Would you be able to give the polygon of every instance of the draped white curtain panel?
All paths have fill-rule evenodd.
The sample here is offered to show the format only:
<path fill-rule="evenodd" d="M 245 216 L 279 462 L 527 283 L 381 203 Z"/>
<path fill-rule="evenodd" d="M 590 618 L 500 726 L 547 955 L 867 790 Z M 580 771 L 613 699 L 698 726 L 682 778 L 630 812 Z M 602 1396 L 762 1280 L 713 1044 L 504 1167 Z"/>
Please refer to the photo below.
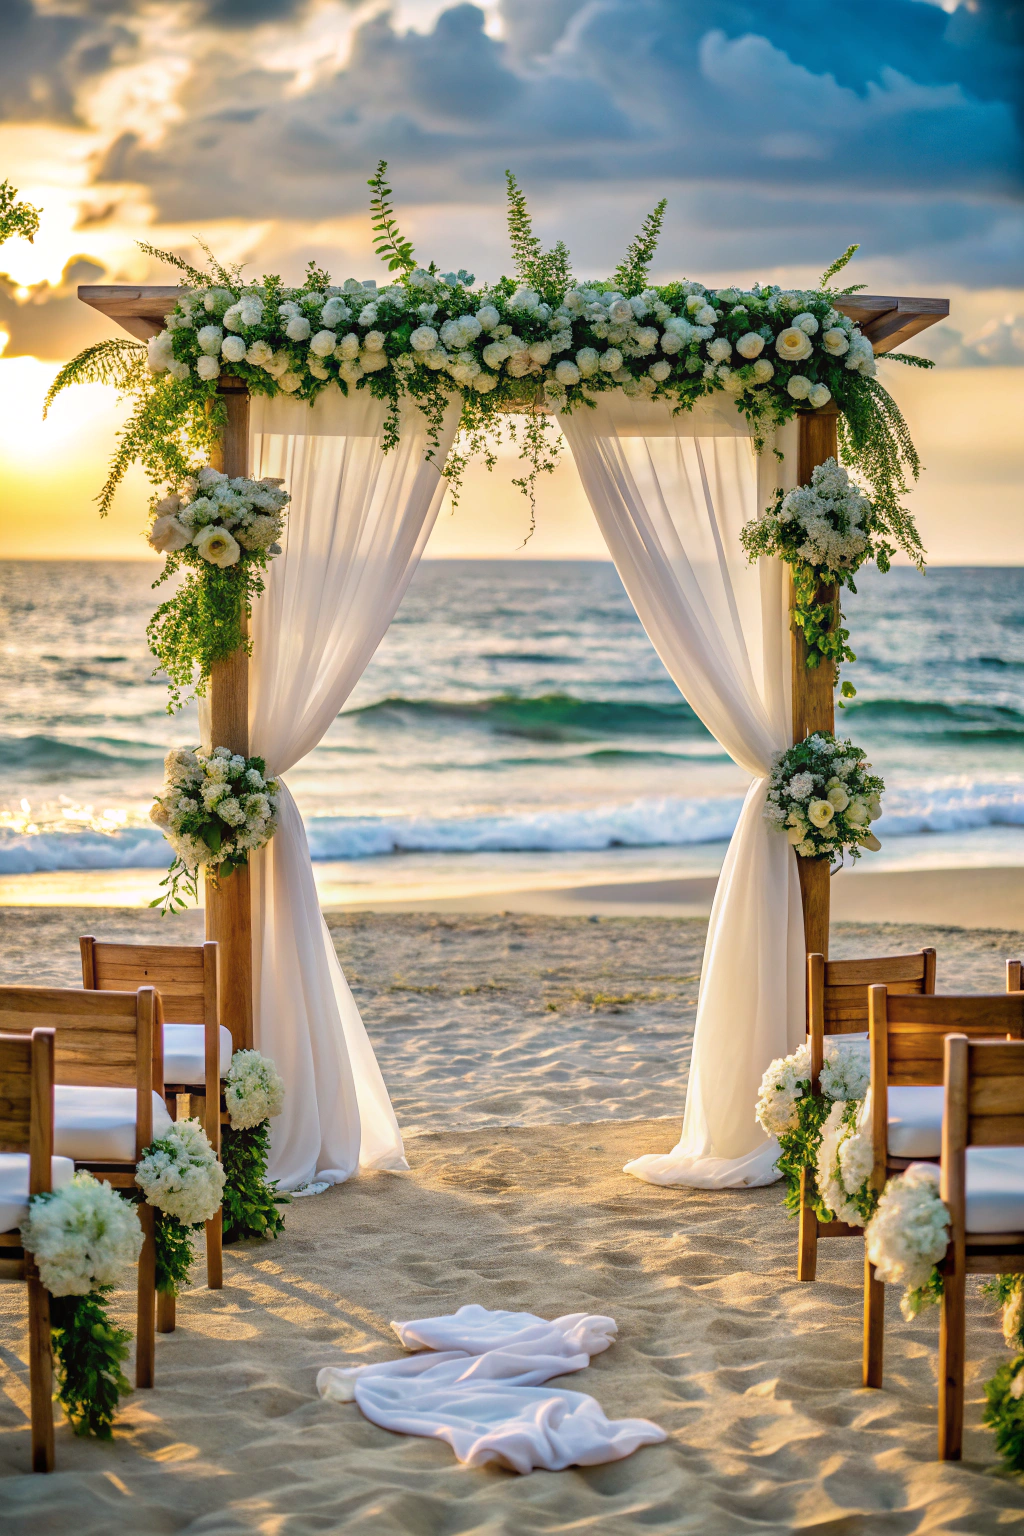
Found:
<path fill-rule="evenodd" d="M 582 409 L 560 419 L 581 479 L 627 593 L 655 649 L 688 703 L 737 764 L 753 777 L 718 885 L 707 936 L 681 1140 L 670 1153 L 640 1156 L 625 1171 L 652 1183 L 713 1188 L 773 1183 L 777 1145 L 755 1123 L 754 1110 L 761 1076 L 771 1060 L 796 1048 L 804 1037 L 803 920 L 795 856 L 786 839 L 766 825 L 762 813 L 772 755 L 791 744 L 790 643 L 786 570 L 776 559 L 750 566 L 739 541 L 740 528 L 764 508 L 776 488 L 795 485 L 796 423 L 787 423 L 757 456 L 747 423 L 729 400 L 708 401 L 675 416 L 666 403 L 633 400 L 611 390 L 598 397 L 595 410 Z"/>
<path fill-rule="evenodd" d="M 346 396 L 334 389 L 323 392 L 313 406 L 285 398 L 253 397 L 250 420 L 250 474 L 282 477 L 292 498 L 282 552 L 270 565 L 264 594 L 254 605 L 249 719 L 250 751 L 265 758 L 270 775 L 282 775 L 317 745 L 356 685 L 402 601 L 434 522 L 446 487 L 440 471 L 457 429 L 459 405 L 452 403 L 431 457 L 424 417 L 412 403 L 403 408 L 398 448 L 382 453 L 385 406 L 362 389 Z M 277 834 L 251 859 L 255 1043 L 276 1062 L 286 1087 L 283 1113 L 272 1122 L 271 1174 L 288 1191 L 313 1178 L 337 1184 L 363 1168 L 406 1169 L 402 1139 L 379 1068 L 320 910 L 303 823 L 287 786 L 282 787 Z"/>

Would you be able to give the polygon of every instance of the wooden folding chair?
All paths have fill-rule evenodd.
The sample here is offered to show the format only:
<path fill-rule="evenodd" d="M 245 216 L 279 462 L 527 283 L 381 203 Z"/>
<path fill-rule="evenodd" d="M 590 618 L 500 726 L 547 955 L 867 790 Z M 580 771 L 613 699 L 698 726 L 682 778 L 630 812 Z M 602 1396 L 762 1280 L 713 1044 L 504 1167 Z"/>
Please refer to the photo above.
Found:
<path fill-rule="evenodd" d="M 866 1034 L 868 1026 L 868 986 L 883 983 L 892 993 L 933 994 L 935 990 L 936 952 L 932 947 L 912 954 L 875 959 L 826 961 L 823 955 L 812 953 L 807 955 L 807 997 L 812 1089 L 818 1090 L 826 1036 Z M 812 1177 L 806 1169 L 802 1174 L 798 1245 L 798 1281 L 814 1281 L 816 1274 L 818 1237 L 863 1237 L 863 1229 L 840 1221 L 820 1222 L 812 1206 Z"/>
<path fill-rule="evenodd" d="M 55 1031 L 54 1151 L 118 1189 L 135 1189 L 136 1162 L 155 1135 L 166 1134 L 172 1123 L 163 1102 L 162 1039 L 156 1026 L 159 1010 L 158 995 L 150 986 L 135 993 L 121 993 L 0 985 L 0 1028 L 24 1035 L 41 1026 Z M 144 1200 L 137 1206 L 144 1238 L 138 1269 L 136 1359 L 136 1387 L 153 1386 L 155 1355 L 155 1210 Z"/>
<path fill-rule="evenodd" d="M 203 1097 L 201 1119 L 215 1153 L 219 1156 L 221 1137 L 221 1078 L 229 1068 L 233 1045 L 229 1031 L 219 1024 L 218 945 L 211 941 L 198 945 L 138 945 L 97 941 L 93 936 L 82 936 L 80 942 L 84 987 L 104 991 L 133 990 L 146 986 L 156 987 L 160 996 L 165 1070 L 165 1096 L 170 1116 L 176 1119 L 181 1096 Z M 223 1287 L 222 1215 L 219 1210 L 205 1227 L 208 1288 Z M 162 1292 L 157 1301 L 157 1327 L 160 1332 L 173 1332 L 175 1321 L 175 1298 Z"/>
<path fill-rule="evenodd" d="M 31 1458 L 33 1472 L 50 1472 L 54 1468 L 53 1373 L 49 1294 L 43 1286 L 31 1253 L 23 1248 L 19 1224 L 26 1217 L 31 1197 L 50 1191 L 54 1184 L 69 1183 L 74 1167 L 68 1160 L 53 1158 L 54 1030 L 35 1027 L 30 1034 L 0 1034 L 0 1228 L 0 1259 L 16 1259 L 21 1253 L 28 1297 Z"/>
<path fill-rule="evenodd" d="M 950 1210 L 950 1243 L 942 1265 L 943 1289 L 940 1323 L 939 1393 L 939 1460 L 960 1460 L 962 1447 L 965 1362 L 965 1294 L 967 1273 L 996 1274 L 1024 1272 L 1024 1041 L 972 1041 L 962 1033 L 945 1039 L 945 1101 L 940 1194 Z"/>
<path fill-rule="evenodd" d="M 1024 994 L 941 996 L 890 996 L 882 985 L 869 988 L 869 1018 L 872 1108 L 871 1130 L 874 1152 L 871 1185 L 880 1195 L 887 1178 L 916 1162 L 937 1160 L 941 1156 L 944 1094 L 945 1035 L 956 1031 L 972 1039 L 1024 1039 Z M 863 1386 L 882 1386 L 884 1342 L 884 1283 L 876 1279 L 873 1267 L 865 1255 Z"/>

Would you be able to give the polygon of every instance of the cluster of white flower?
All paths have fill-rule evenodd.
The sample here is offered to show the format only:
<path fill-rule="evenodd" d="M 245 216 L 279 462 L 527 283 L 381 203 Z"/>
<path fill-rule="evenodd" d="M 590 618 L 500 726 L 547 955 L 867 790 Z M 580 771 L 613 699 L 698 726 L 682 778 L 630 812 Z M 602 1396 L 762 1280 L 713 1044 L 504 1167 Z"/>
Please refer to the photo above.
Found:
<path fill-rule="evenodd" d="M 154 1141 L 146 1150 L 136 1169 L 136 1182 L 142 1189 L 149 1204 L 191 1227 L 212 1219 L 220 1206 L 226 1176 L 199 1121 L 188 1119 L 175 1123 L 166 1135 Z"/>
<path fill-rule="evenodd" d="M 915 1315 L 923 1300 L 918 1294 L 930 1282 L 934 1267 L 946 1253 L 949 1237 L 949 1213 L 939 1194 L 940 1169 L 934 1164 L 914 1163 L 903 1173 L 889 1180 L 865 1232 L 866 1253 L 880 1280 L 905 1287 L 900 1307 L 906 1318 Z"/>
<path fill-rule="evenodd" d="M 135 1207 L 106 1183 L 98 1181 L 85 1171 L 77 1172 L 70 1183 L 54 1193 L 34 1197 L 21 1229 L 24 1246 L 34 1257 L 43 1286 L 54 1296 L 86 1295 L 102 1287 L 118 1284 L 124 1269 L 137 1261 L 143 1245 L 143 1234 Z"/>
<path fill-rule="evenodd" d="M 224 569 L 249 553 L 264 557 L 281 553 L 278 541 L 284 528 L 284 509 L 291 500 L 280 479 L 267 477 L 257 481 L 242 477 L 229 477 L 207 465 L 183 482 L 181 488 L 156 501 L 152 508 L 154 520 L 149 533 L 149 544 L 163 554 L 177 553 L 191 546 L 204 561 Z"/>
<path fill-rule="evenodd" d="M 757 554 L 777 554 L 789 560 L 798 559 L 822 571 L 833 574 L 855 571 L 871 553 L 871 502 L 833 457 L 814 468 L 810 484 L 794 488 L 745 528 L 741 536 L 748 549 Z"/>
<path fill-rule="evenodd" d="M 851 1197 L 866 1194 L 873 1167 L 873 1148 L 868 1127 L 870 1123 L 869 1101 L 852 1097 L 835 1101 L 822 1128 L 816 1163 L 817 1188 L 823 1203 L 840 1220 L 852 1225 L 863 1225 L 864 1218 L 860 1208 Z"/>
<path fill-rule="evenodd" d="M 220 746 L 209 753 L 185 748 L 172 748 L 165 760 L 166 782 L 151 811 L 151 819 L 165 834 L 182 866 L 193 875 L 200 866 L 245 863 L 248 853 L 263 846 L 276 831 L 277 781 L 266 778 L 264 760 L 235 754 Z"/>
<path fill-rule="evenodd" d="M 824 1044 L 824 1060 L 819 1080 L 822 1093 L 832 1101 L 858 1101 L 864 1099 L 870 1085 L 870 1062 L 868 1041 L 839 1036 L 826 1036 Z"/>
<path fill-rule="evenodd" d="M 486 395 L 514 381 L 533 380 L 556 410 L 576 391 L 617 386 L 633 397 L 651 396 L 664 389 L 689 399 L 719 388 L 753 406 L 766 390 L 782 398 L 785 407 L 821 408 L 833 397 L 825 378 L 841 368 L 868 377 L 876 370 L 871 344 L 825 293 L 764 286 L 711 290 L 696 282 L 677 283 L 628 296 L 608 284 L 574 285 L 550 303 L 533 289 L 504 280 L 473 293 L 468 272 L 438 274 L 419 267 L 383 289 L 351 278 L 339 286 L 284 288 L 264 282 L 236 291 L 221 286 L 183 292 L 161 333 L 148 344 L 152 372 L 209 385 L 226 367 L 267 392 L 312 395 L 329 380 L 349 386 L 388 372 L 398 389 L 413 370 L 424 370 L 473 395 Z"/>
<path fill-rule="evenodd" d="M 224 1096 L 231 1126 L 235 1130 L 250 1129 L 281 1113 L 284 1099 L 284 1084 L 272 1061 L 255 1050 L 243 1050 L 234 1052 L 228 1073 L 224 1080 Z"/>
<path fill-rule="evenodd" d="M 783 1135 L 796 1129 L 798 1124 L 798 1101 L 810 1092 L 811 1067 L 810 1046 L 806 1041 L 796 1051 L 785 1057 L 773 1060 L 763 1075 L 755 1113 L 757 1121 L 769 1135 Z M 827 1098 L 835 1100 L 862 1099 L 871 1080 L 866 1043 L 837 1036 L 827 1036 L 824 1045 L 824 1061 L 819 1080 L 820 1091 Z"/>
<path fill-rule="evenodd" d="M 765 819 L 776 829 L 784 831 L 800 857 L 830 857 L 848 850 L 855 859 L 864 848 L 874 851 L 881 846 L 869 825 L 881 815 L 882 780 L 869 772 L 863 753 L 849 741 L 838 742 L 830 733 L 818 732 L 777 756 L 772 767 L 764 810 Z"/>

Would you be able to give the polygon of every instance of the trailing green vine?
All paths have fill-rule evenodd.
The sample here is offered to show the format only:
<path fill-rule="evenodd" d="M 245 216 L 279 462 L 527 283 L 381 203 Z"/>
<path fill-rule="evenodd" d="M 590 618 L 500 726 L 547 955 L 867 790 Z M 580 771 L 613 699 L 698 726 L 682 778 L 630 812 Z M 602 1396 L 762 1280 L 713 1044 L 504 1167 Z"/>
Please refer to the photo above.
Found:
<path fill-rule="evenodd" d="M 255 1126 L 239 1130 L 225 1125 L 222 1134 L 221 1159 L 227 1177 L 223 1198 L 224 1242 L 232 1242 L 252 1238 L 276 1238 L 285 1226 L 279 1207 L 290 1202 L 290 1197 L 278 1189 L 277 1182 L 267 1179 L 270 1145 L 270 1122 L 265 1120 Z"/>
<path fill-rule="evenodd" d="M 107 1314 L 105 1299 L 114 1287 L 106 1286 L 85 1296 L 69 1295 L 50 1297 L 51 1326 L 57 1369 L 57 1396 L 76 1434 L 107 1440 L 112 1439 L 112 1424 L 121 1396 L 132 1390 L 122 1368 L 130 1350 L 131 1334 L 113 1323 Z"/>

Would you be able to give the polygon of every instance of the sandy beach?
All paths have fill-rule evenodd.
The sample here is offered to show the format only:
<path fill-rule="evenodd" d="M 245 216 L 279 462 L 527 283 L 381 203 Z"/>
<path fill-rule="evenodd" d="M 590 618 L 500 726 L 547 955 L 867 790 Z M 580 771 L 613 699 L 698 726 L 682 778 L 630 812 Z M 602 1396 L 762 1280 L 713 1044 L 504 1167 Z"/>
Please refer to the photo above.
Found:
<path fill-rule="evenodd" d="M 374 1536 L 514 1536 L 533 1531 L 842 1533 L 983 1532 L 1024 1527 L 1024 1487 L 1002 1474 L 981 1418 L 981 1385 L 1004 1356 L 996 1315 L 971 1297 L 966 1450 L 961 1466 L 935 1464 L 936 1314 L 904 1324 L 891 1294 L 885 1391 L 859 1390 L 861 1243 L 823 1241 L 816 1285 L 794 1281 L 795 1229 L 782 1212 L 780 1188 L 712 1193 L 654 1188 L 621 1174 L 627 1158 L 673 1145 L 681 1109 L 704 926 L 700 919 L 333 912 L 328 918 L 408 1138 L 409 1175 L 374 1174 L 291 1206 L 280 1241 L 229 1248 L 222 1292 L 205 1291 L 201 1265 L 179 1307 L 177 1333 L 159 1339 L 157 1388 L 128 1397 L 112 1446 L 81 1441 L 58 1428 L 58 1473 L 46 1479 L 25 1474 L 27 1388 L 23 1291 L 0 1285 L 5 1340 L 0 1426 L 6 1528 L 12 1535 L 75 1532 L 302 1533 L 342 1530 Z M 552 1316 L 585 1309 L 614 1316 L 620 1341 L 567 1385 L 593 1393 L 610 1416 L 649 1416 L 669 1431 L 669 1441 L 609 1466 L 528 1477 L 459 1468 L 446 1445 L 391 1435 L 364 1421 L 355 1407 L 321 1403 L 313 1385 L 321 1365 L 397 1357 L 389 1320 L 449 1312 L 468 1301 Z M 4 978 L 74 984 L 80 931 L 139 938 L 199 933 L 200 913 L 165 923 L 148 911 L 35 908 L 3 910 Z M 837 923 L 832 953 L 882 953 L 936 943 L 940 989 L 999 990 L 1004 959 L 1024 944 L 1018 931 Z M 133 1297 L 119 1292 L 116 1310 L 129 1322 Z"/>

